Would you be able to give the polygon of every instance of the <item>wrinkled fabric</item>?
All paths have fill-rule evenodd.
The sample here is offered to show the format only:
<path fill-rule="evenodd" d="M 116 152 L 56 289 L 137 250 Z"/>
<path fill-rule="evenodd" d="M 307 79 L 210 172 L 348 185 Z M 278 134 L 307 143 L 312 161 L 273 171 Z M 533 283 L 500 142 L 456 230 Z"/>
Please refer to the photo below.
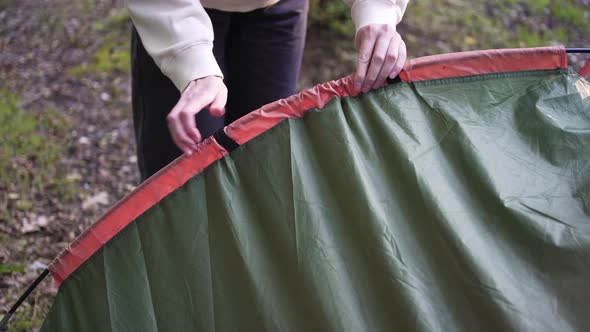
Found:
<path fill-rule="evenodd" d="M 306 112 L 301 119 L 286 119 L 218 160 L 145 212 L 93 255 L 63 282 L 42 331 L 536 331 L 585 331 L 590 325 L 587 304 L 590 300 L 590 83 L 570 70 L 549 70 L 492 74 L 395 84 L 354 97 L 335 98 L 322 108 Z"/>

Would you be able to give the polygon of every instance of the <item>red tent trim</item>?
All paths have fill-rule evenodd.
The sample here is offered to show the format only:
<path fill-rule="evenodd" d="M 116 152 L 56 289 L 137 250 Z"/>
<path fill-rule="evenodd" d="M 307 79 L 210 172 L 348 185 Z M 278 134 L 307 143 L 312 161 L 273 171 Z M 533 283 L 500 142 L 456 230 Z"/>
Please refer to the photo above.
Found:
<path fill-rule="evenodd" d="M 508 49 L 475 51 L 428 56 L 415 59 L 406 62 L 404 70 L 400 75 L 403 81 L 409 82 L 475 75 L 516 71 L 537 70 L 546 70 L 560 68 L 567 68 L 567 60 L 565 48 L 561 46 L 549 47 L 518 49 Z"/>
<path fill-rule="evenodd" d="M 584 66 L 579 72 L 582 77 L 588 77 L 586 76 L 590 75 L 590 59 L 588 59 L 585 64 Z"/>
<path fill-rule="evenodd" d="M 214 162 L 229 154 L 212 136 L 199 144 L 197 150 L 191 156 L 183 155 L 154 175 L 121 200 L 72 242 L 48 267 L 58 286 L 63 281 L 107 242 L 134 220 L 170 193 L 177 189 Z M 492 73 L 529 70 L 544 70 L 567 68 L 566 54 L 563 46 L 542 48 L 493 50 L 457 53 L 424 57 L 407 61 L 400 76 L 403 82 L 409 82 Z M 348 76 L 337 80 L 321 84 L 292 96 L 266 105 L 250 113 L 224 128 L 226 134 L 240 145 L 268 130 L 283 120 L 302 117 L 306 111 L 323 107 L 334 98 L 358 95 L 353 86 L 352 77 Z"/>

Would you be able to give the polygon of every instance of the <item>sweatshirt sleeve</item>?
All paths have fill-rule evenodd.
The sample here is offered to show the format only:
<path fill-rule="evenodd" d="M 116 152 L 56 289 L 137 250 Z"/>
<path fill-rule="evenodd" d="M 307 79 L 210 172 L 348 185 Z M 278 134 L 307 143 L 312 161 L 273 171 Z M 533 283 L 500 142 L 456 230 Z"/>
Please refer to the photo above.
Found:
<path fill-rule="evenodd" d="M 213 55 L 213 28 L 209 17 L 199 1 L 195 0 L 127 0 L 127 4 L 131 18 L 147 51 L 164 74 L 169 77 L 179 90 L 183 91 L 192 80 L 214 75 L 222 77 L 222 72 Z"/>
<path fill-rule="evenodd" d="M 343 0 L 351 6 L 351 16 L 357 32 L 358 32 L 360 28 L 369 24 L 388 24 L 397 25 L 401 20 L 408 4 L 409 0 Z"/>

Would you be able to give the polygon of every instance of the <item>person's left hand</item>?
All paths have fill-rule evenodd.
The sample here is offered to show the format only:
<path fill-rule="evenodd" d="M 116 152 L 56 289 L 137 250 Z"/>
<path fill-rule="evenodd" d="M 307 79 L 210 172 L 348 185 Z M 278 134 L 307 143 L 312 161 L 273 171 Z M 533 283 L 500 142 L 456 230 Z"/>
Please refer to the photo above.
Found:
<path fill-rule="evenodd" d="M 358 56 L 357 69 L 354 75 L 354 86 L 357 91 L 367 92 L 371 89 L 383 86 L 388 76 L 392 78 L 396 77 L 402 69 L 405 62 L 407 53 L 405 44 L 401 37 L 396 31 L 394 25 L 386 24 L 369 24 L 361 28 L 356 35 L 356 44 L 358 52 Z"/>

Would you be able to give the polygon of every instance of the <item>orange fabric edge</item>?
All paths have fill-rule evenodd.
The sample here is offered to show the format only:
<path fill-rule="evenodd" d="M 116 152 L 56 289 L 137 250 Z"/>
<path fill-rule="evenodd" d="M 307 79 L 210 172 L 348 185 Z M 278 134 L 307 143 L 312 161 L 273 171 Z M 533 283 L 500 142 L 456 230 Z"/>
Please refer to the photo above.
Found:
<path fill-rule="evenodd" d="M 242 117 L 226 127 L 225 131 L 228 136 L 241 145 L 264 132 L 284 120 L 290 118 L 301 118 L 305 112 L 315 108 L 322 108 L 331 100 L 335 97 L 351 96 L 355 96 L 359 93 L 353 88 L 352 76 L 348 76 L 337 80 L 324 83 L 284 99 L 279 100 L 266 105 Z"/>
<path fill-rule="evenodd" d="M 590 75 L 590 57 L 586 62 L 584 66 L 579 72 L 579 74 L 583 77 L 588 77 L 586 76 Z"/>
<path fill-rule="evenodd" d="M 567 68 L 567 58 L 565 49 L 562 45 L 552 47 L 544 47 L 517 49 L 504 49 L 473 51 L 429 56 L 413 59 L 406 62 L 400 76 L 401 80 L 405 82 L 412 82 L 475 75 L 516 71 L 537 70 L 546 70 L 562 68 Z"/>
<path fill-rule="evenodd" d="M 214 138 L 210 137 L 199 144 L 197 150 L 189 156 L 183 155 L 145 181 L 111 208 L 99 219 L 74 240 L 66 249 L 62 251 L 48 267 L 55 281 L 58 286 L 73 272 L 119 232 L 134 220 L 166 196 L 181 186 L 194 176 L 202 171 L 211 164 L 226 155 L 227 151 L 216 142 Z"/>

